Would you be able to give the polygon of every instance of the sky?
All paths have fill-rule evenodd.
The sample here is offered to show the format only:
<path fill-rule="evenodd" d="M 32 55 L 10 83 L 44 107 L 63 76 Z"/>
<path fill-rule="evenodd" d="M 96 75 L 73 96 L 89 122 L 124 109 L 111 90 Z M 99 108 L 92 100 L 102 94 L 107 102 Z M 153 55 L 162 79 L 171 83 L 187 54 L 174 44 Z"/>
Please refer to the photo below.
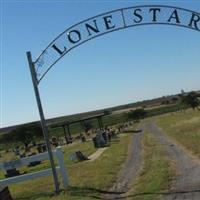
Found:
<path fill-rule="evenodd" d="M 199 66 L 200 60 L 199 52 L 200 42 L 200 32 L 174 26 L 166 26 L 158 25 L 156 26 L 144 26 L 134 27 L 107 34 L 92 40 L 74 49 L 53 66 L 53 67 L 39 84 L 39 89 L 43 107 L 46 118 L 50 118 L 99 109 L 173 94 L 180 93 L 181 89 L 185 91 L 200 90 L 200 70 Z M 188 0 L 189 1 L 120 1 L 102 0 L 94 1 L 90 0 L 84 1 L 53 1 L 55 0 L 47 1 L 28 1 L 1 0 L 1 25 L 0 30 L 1 42 L 0 101 L 0 128 L 4 127 L 39 120 L 39 115 L 38 111 L 26 55 L 26 51 L 31 51 L 32 57 L 35 59 L 49 43 L 67 28 L 83 20 L 115 9 L 139 5 L 155 4 L 176 6 L 200 12 L 200 2 Z"/>

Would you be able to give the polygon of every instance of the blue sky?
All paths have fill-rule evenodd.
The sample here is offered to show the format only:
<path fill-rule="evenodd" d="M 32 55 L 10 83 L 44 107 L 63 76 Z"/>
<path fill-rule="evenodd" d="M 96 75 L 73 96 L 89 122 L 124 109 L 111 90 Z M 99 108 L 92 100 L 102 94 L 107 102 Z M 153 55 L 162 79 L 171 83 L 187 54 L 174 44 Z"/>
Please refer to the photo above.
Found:
<path fill-rule="evenodd" d="M 200 43 L 200 33 L 187 29 L 169 26 L 159 26 L 147 26 L 135 27 L 107 34 L 90 41 L 73 50 L 56 64 L 42 81 L 39 87 L 44 110 L 46 118 L 65 115 L 108 107 L 177 93 L 182 89 L 186 91 L 195 90 L 199 90 L 200 81 L 199 77 L 200 71 L 199 65 L 200 61 L 199 51 Z M 40 119 L 39 117 L 29 70 L 26 55 L 26 51 L 31 51 L 33 58 L 36 58 L 47 45 L 59 34 L 72 25 L 87 18 L 112 10 L 124 7 L 148 4 L 160 4 L 173 5 L 193 10 L 199 12 L 200 8 L 198 1 L 102 1 L 104 0 L 94 1 L 12 1 L 1 1 L 1 113 L 0 126 L 3 127 L 27 122 Z"/>

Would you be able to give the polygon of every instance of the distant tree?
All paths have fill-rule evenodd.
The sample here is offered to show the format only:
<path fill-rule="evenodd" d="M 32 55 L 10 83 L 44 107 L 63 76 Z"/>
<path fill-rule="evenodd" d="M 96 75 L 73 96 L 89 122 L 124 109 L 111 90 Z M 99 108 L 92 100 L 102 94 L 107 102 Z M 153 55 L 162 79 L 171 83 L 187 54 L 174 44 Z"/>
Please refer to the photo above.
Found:
<path fill-rule="evenodd" d="M 27 124 L 16 127 L 14 130 L 12 130 L 10 134 L 13 136 L 13 140 L 16 141 L 22 142 L 26 147 L 37 137 L 42 137 L 42 129 L 39 123 L 33 123 L 31 124 Z"/>
<path fill-rule="evenodd" d="M 108 115 L 112 113 L 108 110 L 105 110 L 103 111 L 105 115 Z"/>
<path fill-rule="evenodd" d="M 170 101 L 168 100 L 163 100 L 161 103 L 161 105 L 166 105 L 170 104 Z"/>
<path fill-rule="evenodd" d="M 37 137 L 43 137 L 43 134 L 41 124 L 42 123 L 38 122 L 36 123 L 31 123 L 26 125 L 27 130 L 31 131 L 32 133 L 33 131 L 34 136 Z"/>
<path fill-rule="evenodd" d="M 174 97 L 171 99 L 172 103 L 178 103 L 176 102 L 180 99 L 178 97 Z"/>
<path fill-rule="evenodd" d="M 12 134 L 14 136 L 13 138 L 14 140 L 22 142 L 24 145 L 25 146 L 27 147 L 31 141 L 32 141 L 34 137 L 32 133 L 23 126 L 22 126 L 18 128 L 13 131 Z"/>
<path fill-rule="evenodd" d="M 5 143 L 14 141 L 13 140 L 13 135 L 10 133 L 7 133 L 3 134 L 0 138 L 0 143 Z"/>
<path fill-rule="evenodd" d="M 178 93 L 179 98 L 182 98 L 183 96 L 184 95 L 180 93 L 179 95 Z"/>
<path fill-rule="evenodd" d="M 147 113 L 148 112 L 143 109 L 135 109 L 137 110 L 132 110 L 128 112 L 128 118 L 133 120 L 137 120 L 145 118 L 147 114 Z"/>
<path fill-rule="evenodd" d="M 200 110 L 199 106 L 200 106 L 199 94 L 195 92 L 190 92 L 190 93 L 184 96 L 182 96 L 182 103 L 189 106 L 195 110 L 196 109 Z"/>

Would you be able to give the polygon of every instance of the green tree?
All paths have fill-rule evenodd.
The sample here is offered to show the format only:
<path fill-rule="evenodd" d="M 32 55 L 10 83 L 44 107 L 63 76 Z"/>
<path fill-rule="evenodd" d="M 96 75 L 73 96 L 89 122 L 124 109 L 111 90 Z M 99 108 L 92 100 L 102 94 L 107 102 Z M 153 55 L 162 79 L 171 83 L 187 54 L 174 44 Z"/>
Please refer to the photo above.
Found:
<path fill-rule="evenodd" d="M 135 109 L 137 110 L 132 110 L 128 112 L 128 119 L 135 120 L 137 120 L 145 118 L 147 114 L 147 113 L 148 112 L 143 109 Z"/>
<path fill-rule="evenodd" d="M 13 140 L 16 141 L 22 142 L 26 147 L 37 137 L 42 137 L 42 129 L 40 124 L 38 123 L 30 123 L 32 124 L 27 124 L 16 127 L 14 130 L 12 130 L 10 134 L 13 136 Z"/>
<path fill-rule="evenodd" d="M 199 94 L 195 92 L 190 92 L 190 93 L 184 96 L 182 96 L 182 103 L 189 106 L 195 110 L 196 109 L 200 110 L 199 105 L 200 105 Z"/>
<path fill-rule="evenodd" d="M 171 99 L 172 103 L 177 103 L 179 99 L 178 97 L 174 97 Z"/>

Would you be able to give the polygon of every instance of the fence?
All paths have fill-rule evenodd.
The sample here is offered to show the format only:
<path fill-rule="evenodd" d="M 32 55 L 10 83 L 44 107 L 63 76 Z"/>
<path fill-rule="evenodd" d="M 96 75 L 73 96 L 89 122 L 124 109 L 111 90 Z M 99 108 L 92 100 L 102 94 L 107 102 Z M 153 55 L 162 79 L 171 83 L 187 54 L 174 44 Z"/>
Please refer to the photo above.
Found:
<path fill-rule="evenodd" d="M 0 163 L 0 170 L 8 170 L 18 168 L 24 165 L 27 165 L 31 163 L 32 162 L 39 161 L 48 160 L 49 158 L 48 152 L 44 152 L 39 154 L 28 157 L 22 158 L 18 160 L 12 161 L 10 162 Z M 0 186 L 7 186 L 11 184 L 17 183 L 38 178 L 45 176 L 48 176 L 52 174 L 52 169 L 49 168 L 49 169 L 42 170 L 37 172 L 30 173 L 12 177 L 0 180 Z M 61 147 L 57 147 L 56 150 L 53 151 L 53 155 L 57 158 L 58 162 L 58 166 L 56 168 L 57 173 L 60 173 L 61 175 L 63 187 L 66 188 L 68 185 L 68 177 L 64 162 L 64 156 Z"/>

